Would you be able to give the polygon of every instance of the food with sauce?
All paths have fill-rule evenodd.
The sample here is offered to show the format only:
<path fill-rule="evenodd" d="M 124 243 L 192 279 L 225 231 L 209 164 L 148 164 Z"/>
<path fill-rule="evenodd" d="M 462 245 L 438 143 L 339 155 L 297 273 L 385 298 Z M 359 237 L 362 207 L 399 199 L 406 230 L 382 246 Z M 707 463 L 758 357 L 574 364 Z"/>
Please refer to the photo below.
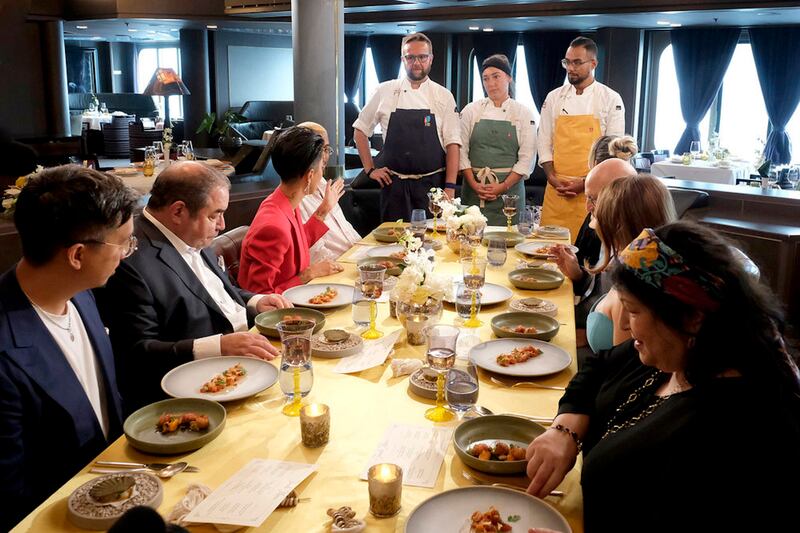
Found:
<path fill-rule="evenodd" d="M 472 446 L 468 451 L 469 454 L 482 460 L 506 461 L 525 460 L 526 449 L 522 447 L 500 441 L 496 441 L 494 448 L 485 443 L 479 443 Z"/>
<path fill-rule="evenodd" d="M 542 350 L 531 345 L 520 348 L 514 348 L 511 352 L 498 355 L 496 359 L 497 364 L 503 367 L 507 367 L 516 364 L 523 363 L 541 354 Z"/>
<path fill-rule="evenodd" d="M 207 415 L 198 414 L 193 412 L 176 414 L 166 413 L 161 415 L 157 423 L 157 431 L 163 434 L 171 433 L 180 429 L 192 431 L 202 431 L 208 429 L 209 425 L 209 419 Z"/>
<path fill-rule="evenodd" d="M 330 303 L 332 301 L 338 296 L 338 291 L 328 286 L 325 291 L 309 299 L 308 303 L 317 305 Z"/>
<path fill-rule="evenodd" d="M 535 334 L 539 332 L 535 327 L 531 326 L 518 325 L 516 326 L 504 326 L 500 328 L 503 330 L 511 333 L 522 334 Z"/>
<path fill-rule="evenodd" d="M 475 511 L 471 516 L 470 533 L 482 533 L 505 532 L 512 531 L 512 526 L 502 520 L 500 513 L 494 506 L 491 506 L 487 512 Z"/>
<path fill-rule="evenodd" d="M 215 393 L 237 385 L 239 381 L 246 376 L 247 370 L 239 363 L 238 363 L 232 367 L 213 377 L 201 387 L 200 392 L 207 393 Z"/>

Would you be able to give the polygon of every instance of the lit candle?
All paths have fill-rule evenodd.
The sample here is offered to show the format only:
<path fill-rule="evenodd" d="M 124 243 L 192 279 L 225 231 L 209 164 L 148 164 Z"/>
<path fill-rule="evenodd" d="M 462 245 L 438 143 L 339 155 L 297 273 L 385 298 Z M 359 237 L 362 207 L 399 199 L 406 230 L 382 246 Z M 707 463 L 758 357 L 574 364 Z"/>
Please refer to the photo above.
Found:
<path fill-rule="evenodd" d="M 329 407 L 324 404 L 310 404 L 303 407 L 300 412 L 301 437 L 304 445 L 311 448 L 319 447 L 325 444 L 329 441 L 330 426 L 330 414 Z"/>
<path fill-rule="evenodd" d="M 377 517 L 387 517 L 395 515 L 400 509 L 401 504 L 402 482 L 402 469 L 398 466 L 394 464 L 383 463 L 374 465 L 368 470 L 368 485 L 370 504 L 370 512 Z"/>

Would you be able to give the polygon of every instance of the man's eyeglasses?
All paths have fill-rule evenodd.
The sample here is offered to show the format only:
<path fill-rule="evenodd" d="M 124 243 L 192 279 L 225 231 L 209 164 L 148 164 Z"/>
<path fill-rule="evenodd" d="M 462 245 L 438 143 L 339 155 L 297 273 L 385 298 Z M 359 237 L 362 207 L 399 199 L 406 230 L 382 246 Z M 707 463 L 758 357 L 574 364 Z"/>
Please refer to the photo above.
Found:
<path fill-rule="evenodd" d="M 329 145 L 325 145 L 323 148 L 323 152 L 328 156 L 330 156 L 334 153 L 334 149 Z"/>
<path fill-rule="evenodd" d="M 589 205 L 593 207 L 593 208 L 596 207 L 597 200 L 598 199 L 591 195 L 586 194 L 585 197 Z"/>
<path fill-rule="evenodd" d="M 571 66 L 575 68 L 582 66 L 583 64 L 591 62 L 593 60 L 584 60 L 584 61 L 576 59 L 577 60 L 570 60 L 565 58 L 561 60 L 561 64 L 564 69 L 566 69 Z"/>
<path fill-rule="evenodd" d="M 138 246 L 138 242 L 137 238 L 132 234 L 125 243 L 121 244 L 112 243 L 104 241 L 98 240 L 86 240 L 85 243 L 90 243 L 120 247 L 122 250 L 122 259 L 126 258 L 130 256 L 137 250 Z"/>
<path fill-rule="evenodd" d="M 411 54 L 407 54 L 402 56 L 405 61 L 412 64 L 417 61 L 421 63 L 425 63 L 431 58 L 431 54 L 423 54 L 415 55 Z"/>

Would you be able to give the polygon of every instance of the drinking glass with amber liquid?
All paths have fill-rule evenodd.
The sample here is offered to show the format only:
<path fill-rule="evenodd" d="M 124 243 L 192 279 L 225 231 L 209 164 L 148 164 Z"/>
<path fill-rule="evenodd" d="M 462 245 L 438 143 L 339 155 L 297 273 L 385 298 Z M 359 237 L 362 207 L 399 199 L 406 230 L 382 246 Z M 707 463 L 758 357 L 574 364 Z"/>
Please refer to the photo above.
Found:
<path fill-rule="evenodd" d="M 383 291 L 383 285 L 386 267 L 376 264 L 367 264 L 359 267 L 360 285 L 362 296 L 370 302 L 370 326 L 368 330 L 362 333 L 362 338 L 367 339 L 376 339 L 382 337 L 383 333 L 376 328 L 377 302 Z"/>
<path fill-rule="evenodd" d="M 153 176 L 156 164 L 157 156 L 155 149 L 156 148 L 150 147 L 145 148 L 143 167 L 142 168 L 144 176 L 149 177 Z"/>
<path fill-rule="evenodd" d="M 503 205 L 503 212 L 507 219 L 507 230 L 511 232 L 512 223 L 512 219 L 517 212 L 517 207 L 518 195 L 502 195 Z"/>

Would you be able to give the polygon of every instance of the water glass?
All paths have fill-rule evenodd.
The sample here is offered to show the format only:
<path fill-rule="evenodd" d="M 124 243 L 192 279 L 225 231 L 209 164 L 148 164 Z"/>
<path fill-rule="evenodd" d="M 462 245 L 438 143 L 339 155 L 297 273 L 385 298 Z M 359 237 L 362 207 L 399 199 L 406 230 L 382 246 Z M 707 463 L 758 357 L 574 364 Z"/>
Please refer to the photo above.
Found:
<path fill-rule="evenodd" d="M 283 353 L 280 366 L 279 381 L 281 389 L 289 402 L 284 406 L 283 413 L 289 416 L 298 416 L 302 407 L 302 400 L 310 391 L 313 384 L 313 372 L 311 360 L 311 338 L 316 322 L 304 320 L 285 320 L 278 323 L 277 328 L 280 335 Z"/>
<path fill-rule="evenodd" d="M 352 300 L 352 319 L 355 324 L 360 327 L 365 327 L 369 326 L 370 320 L 370 309 L 372 304 L 369 299 L 366 298 L 361 291 L 361 285 L 360 281 L 355 282 Z"/>
<path fill-rule="evenodd" d="M 540 226 L 541 222 L 542 210 L 542 206 L 534 205 L 529 207 L 532 211 L 532 223 L 534 231 L 538 230 Z"/>
<path fill-rule="evenodd" d="M 446 379 L 446 400 L 450 408 L 455 411 L 459 420 L 462 419 L 465 413 L 474 407 L 478 400 L 479 388 L 479 383 L 476 366 L 470 359 L 458 357 L 452 369 L 448 371 Z"/>
<path fill-rule="evenodd" d="M 186 140 L 183 144 L 183 154 L 186 159 L 190 161 L 195 159 L 195 155 L 192 142 L 191 140 Z"/>
<path fill-rule="evenodd" d="M 700 141 L 691 141 L 690 146 L 690 151 L 692 158 L 693 159 L 697 159 L 700 153 L 701 149 L 701 145 Z"/>
<path fill-rule="evenodd" d="M 532 206 L 525 206 L 520 213 L 518 225 L 518 230 L 522 235 L 527 237 L 531 235 L 535 229 L 534 224 L 534 214 Z"/>
<path fill-rule="evenodd" d="M 505 264 L 507 257 L 507 251 L 505 239 L 499 238 L 493 238 L 488 240 L 487 260 L 494 267 L 499 267 Z"/>
<path fill-rule="evenodd" d="M 473 257 L 461 259 L 462 272 L 464 284 L 469 288 L 474 289 L 478 289 L 482 288 L 485 282 L 485 276 L 487 261 L 484 257 Z"/>
<path fill-rule="evenodd" d="M 411 214 L 410 227 L 411 231 L 414 235 L 414 236 L 423 240 L 427 225 L 427 215 L 425 209 L 414 209 Z"/>
<path fill-rule="evenodd" d="M 108 113 L 108 109 L 106 104 L 105 102 L 101 102 L 100 107 L 100 112 L 104 114 L 106 114 Z"/>
<path fill-rule="evenodd" d="M 155 141 L 151 144 L 154 149 L 158 157 L 162 154 L 164 150 L 162 141 Z"/>
<path fill-rule="evenodd" d="M 459 317 L 466 320 L 470 318 L 474 297 L 475 313 L 479 313 L 480 309 L 481 293 L 479 289 L 473 289 L 462 283 L 458 283 L 456 291 L 456 310 Z"/>

